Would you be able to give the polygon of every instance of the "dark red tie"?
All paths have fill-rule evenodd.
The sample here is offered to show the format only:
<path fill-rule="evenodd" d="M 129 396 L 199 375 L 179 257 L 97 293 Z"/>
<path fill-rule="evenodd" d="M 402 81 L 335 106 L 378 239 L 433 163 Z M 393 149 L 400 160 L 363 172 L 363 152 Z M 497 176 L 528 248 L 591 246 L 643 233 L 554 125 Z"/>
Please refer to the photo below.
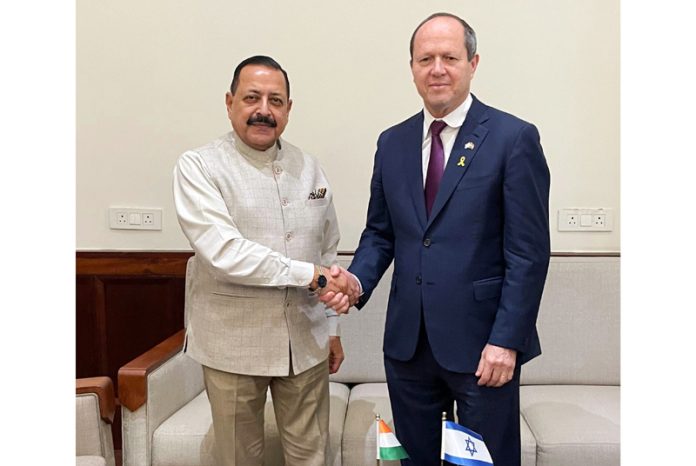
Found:
<path fill-rule="evenodd" d="M 447 125 L 444 121 L 436 120 L 432 122 L 430 129 L 431 133 L 431 142 L 430 157 L 428 165 L 427 174 L 425 185 L 425 192 L 426 210 L 429 218 L 431 211 L 437 193 L 439 188 L 441 179 L 444 171 L 444 150 L 440 134 Z"/>

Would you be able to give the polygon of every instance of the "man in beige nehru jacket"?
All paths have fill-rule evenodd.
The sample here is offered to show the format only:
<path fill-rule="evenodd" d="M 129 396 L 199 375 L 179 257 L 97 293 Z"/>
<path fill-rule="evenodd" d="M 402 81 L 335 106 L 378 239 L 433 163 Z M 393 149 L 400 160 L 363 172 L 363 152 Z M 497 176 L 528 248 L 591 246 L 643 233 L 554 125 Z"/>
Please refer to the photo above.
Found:
<path fill-rule="evenodd" d="M 225 102 L 233 130 L 205 146 L 183 153 L 174 170 L 173 190 L 179 222 L 195 253 L 188 275 L 186 303 L 188 317 L 185 352 L 203 365 L 205 384 L 211 406 L 218 459 L 225 465 L 262 465 L 264 445 L 263 414 L 267 391 L 270 387 L 286 465 L 324 465 L 328 438 L 329 400 L 328 375 L 338 370 L 344 358 L 338 330 L 338 316 L 319 301 L 318 296 L 329 290 L 347 290 L 343 277 L 332 278 L 324 268 L 335 263 L 339 233 L 332 198 L 332 190 L 316 159 L 281 138 L 292 105 L 287 74 L 273 58 L 256 55 L 239 63 Z"/>

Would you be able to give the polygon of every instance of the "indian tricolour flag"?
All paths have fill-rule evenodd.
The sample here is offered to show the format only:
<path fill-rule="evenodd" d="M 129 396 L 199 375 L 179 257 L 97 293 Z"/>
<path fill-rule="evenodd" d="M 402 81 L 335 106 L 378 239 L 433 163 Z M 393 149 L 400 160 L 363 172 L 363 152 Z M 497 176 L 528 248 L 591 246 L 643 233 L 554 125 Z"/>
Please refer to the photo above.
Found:
<path fill-rule="evenodd" d="M 377 460 L 398 460 L 408 458 L 408 455 L 403 447 L 399 442 L 394 434 L 385 422 L 378 417 L 376 421 L 377 423 Z"/>

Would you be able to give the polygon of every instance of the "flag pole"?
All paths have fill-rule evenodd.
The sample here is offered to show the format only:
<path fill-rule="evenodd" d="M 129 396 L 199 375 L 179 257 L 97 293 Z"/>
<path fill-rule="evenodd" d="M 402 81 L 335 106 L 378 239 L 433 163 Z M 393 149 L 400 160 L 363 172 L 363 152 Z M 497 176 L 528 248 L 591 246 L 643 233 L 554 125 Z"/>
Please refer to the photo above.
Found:
<path fill-rule="evenodd" d="M 442 423 L 441 436 L 441 459 L 440 466 L 444 466 L 444 462 L 445 440 L 445 431 L 446 411 L 445 413 L 443 410 L 441 419 Z"/>
<path fill-rule="evenodd" d="M 376 440 L 376 466 L 380 466 L 381 462 L 380 457 L 379 433 L 379 423 L 380 419 L 381 419 L 379 414 L 376 414 L 375 417 Z"/>

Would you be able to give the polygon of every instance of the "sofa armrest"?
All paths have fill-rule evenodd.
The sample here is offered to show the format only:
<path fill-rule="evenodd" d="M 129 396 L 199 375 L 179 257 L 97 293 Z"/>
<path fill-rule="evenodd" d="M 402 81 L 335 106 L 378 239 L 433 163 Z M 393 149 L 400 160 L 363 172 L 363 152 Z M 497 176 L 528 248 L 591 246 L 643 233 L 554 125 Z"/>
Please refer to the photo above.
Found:
<path fill-rule="evenodd" d="M 103 377 L 96 377 L 76 379 L 76 395 L 89 393 L 93 393 L 97 395 L 99 402 L 99 410 L 102 420 L 110 424 L 113 423 L 115 411 L 115 400 L 113 383 L 109 377 L 101 376 Z"/>
<path fill-rule="evenodd" d="M 185 339 L 185 331 L 182 330 L 140 356 L 120 368 L 118 377 L 119 385 L 119 398 L 121 402 L 123 457 L 123 466 L 150 466 L 152 457 L 152 444 L 154 433 L 164 420 L 183 407 L 204 389 L 202 370 L 200 364 L 181 352 Z"/>
<path fill-rule="evenodd" d="M 131 411 L 135 411 L 147 401 L 147 385 L 148 375 L 182 350 L 185 333 L 184 329 L 175 334 L 125 365 L 120 368 L 118 372 L 119 399 L 122 406 L 126 407 Z"/>
<path fill-rule="evenodd" d="M 111 425 L 114 419 L 115 407 L 114 387 L 110 377 L 102 377 L 76 379 L 76 403 L 75 432 L 76 453 L 79 464 L 81 456 L 101 457 L 107 466 L 115 466 L 112 430 Z"/>

